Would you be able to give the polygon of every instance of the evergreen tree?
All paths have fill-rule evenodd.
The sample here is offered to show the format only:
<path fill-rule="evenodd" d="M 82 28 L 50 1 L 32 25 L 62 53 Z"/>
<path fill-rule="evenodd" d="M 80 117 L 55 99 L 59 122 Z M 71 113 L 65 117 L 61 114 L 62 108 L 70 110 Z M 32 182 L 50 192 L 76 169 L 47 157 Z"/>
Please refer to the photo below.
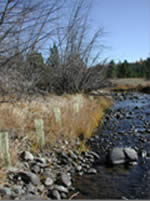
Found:
<path fill-rule="evenodd" d="M 145 75 L 147 80 L 150 80 L 150 58 L 148 58 L 145 62 L 145 67 L 146 71 L 145 69 Z"/>
<path fill-rule="evenodd" d="M 58 49 L 55 43 L 54 43 L 52 48 L 50 48 L 50 54 L 48 58 L 46 63 L 49 65 L 54 66 L 58 66 L 60 62 Z"/>
<path fill-rule="evenodd" d="M 116 68 L 114 60 L 111 60 L 109 64 L 109 67 L 107 73 L 107 77 L 110 78 L 115 78 L 117 76 L 116 73 Z"/>
<path fill-rule="evenodd" d="M 44 60 L 42 54 L 36 51 L 31 52 L 29 55 L 28 53 L 27 59 L 26 59 L 30 66 L 37 67 L 45 65 L 44 64 Z"/>

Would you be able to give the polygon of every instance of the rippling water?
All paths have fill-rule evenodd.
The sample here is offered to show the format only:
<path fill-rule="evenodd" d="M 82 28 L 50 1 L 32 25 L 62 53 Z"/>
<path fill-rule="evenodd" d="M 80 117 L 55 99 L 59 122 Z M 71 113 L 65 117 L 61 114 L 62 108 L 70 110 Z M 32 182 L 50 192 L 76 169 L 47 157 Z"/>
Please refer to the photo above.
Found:
<path fill-rule="evenodd" d="M 145 150 L 147 154 L 146 158 L 139 157 L 138 165 L 132 166 L 119 165 L 111 167 L 107 167 L 104 163 L 99 163 L 95 164 L 95 168 L 99 171 L 96 175 L 92 175 L 76 176 L 75 180 L 75 184 L 76 190 L 80 192 L 78 196 L 74 199 L 137 199 L 150 199 L 150 132 L 146 129 L 150 128 L 150 95 L 137 93 L 133 93 L 128 95 L 121 101 L 116 101 L 113 108 L 109 115 L 110 117 L 105 123 L 103 127 L 98 129 L 97 133 L 100 137 L 92 143 L 92 149 L 101 155 L 106 154 L 107 150 L 105 147 L 110 143 L 111 147 L 118 146 L 129 146 L 135 149 L 139 152 Z M 119 110 L 124 117 L 115 117 L 115 115 Z M 103 151 L 99 151 L 103 148 Z"/>

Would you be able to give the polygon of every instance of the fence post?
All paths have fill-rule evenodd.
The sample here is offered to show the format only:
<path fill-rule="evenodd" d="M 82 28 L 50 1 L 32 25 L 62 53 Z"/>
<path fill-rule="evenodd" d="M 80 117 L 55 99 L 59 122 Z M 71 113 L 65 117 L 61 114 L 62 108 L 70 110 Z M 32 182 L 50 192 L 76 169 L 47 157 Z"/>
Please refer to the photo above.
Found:
<path fill-rule="evenodd" d="M 42 119 L 35 119 L 34 121 L 36 130 L 37 138 L 37 142 L 40 148 L 42 148 L 43 147 L 45 143 L 44 128 L 44 124 Z"/>
<path fill-rule="evenodd" d="M 61 128 L 61 112 L 60 108 L 56 107 L 55 106 L 54 111 L 56 121 L 59 125 Z"/>
<path fill-rule="evenodd" d="M 8 132 L 0 132 L 0 147 L 1 157 L 3 161 L 5 166 L 11 166 L 11 161 L 9 149 L 9 145 Z"/>

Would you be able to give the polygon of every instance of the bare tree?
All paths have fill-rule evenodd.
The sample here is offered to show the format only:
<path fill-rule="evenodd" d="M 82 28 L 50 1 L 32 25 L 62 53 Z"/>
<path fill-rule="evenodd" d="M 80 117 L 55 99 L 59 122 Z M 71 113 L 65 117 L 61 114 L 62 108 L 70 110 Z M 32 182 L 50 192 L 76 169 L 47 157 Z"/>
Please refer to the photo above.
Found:
<path fill-rule="evenodd" d="M 89 21 L 91 5 L 92 1 L 86 0 L 76 0 L 72 5 L 72 9 L 70 9 L 70 13 L 69 18 L 65 18 L 64 25 L 62 20 L 61 23 L 61 27 L 58 23 L 57 30 L 57 42 L 59 53 L 60 63 L 61 65 L 56 66 L 56 67 L 50 75 L 50 82 L 49 86 L 51 86 L 50 90 L 52 89 L 61 93 L 67 92 L 68 93 L 73 93 L 81 91 L 86 91 L 102 87 L 104 87 L 104 83 L 106 78 L 105 67 L 101 65 L 93 69 L 88 68 L 88 65 L 93 65 L 99 57 L 104 47 L 100 40 L 101 40 L 104 35 L 103 27 L 98 28 L 93 35 L 89 34 Z"/>
<path fill-rule="evenodd" d="M 88 30 L 89 22 L 89 12 L 91 7 L 90 0 L 71 0 L 72 8 L 69 13 L 69 18 L 63 18 L 65 9 L 63 10 L 64 6 L 70 1 L 58 0 L 50 0 L 52 1 L 40 0 L 33 1 L 29 0 L 1 0 L 0 5 L 0 67 L 1 65 L 0 80 L 1 86 L 5 85 L 9 82 L 12 87 L 14 82 L 14 88 L 17 87 L 17 91 L 27 91 L 30 89 L 36 89 L 40 90 L 41 85 L 44 85 L 43 89 L 49 92 L 55 92 L 61 94 L 65 92 L 69 93 L 73 93 L 81 91 L 87 91 L 91 86 L 98 87 L 103 87 L 104 78 L 104 73 L 95 73 L 99 76 L 96 82 L 96 76 L 94 76 L 96 85 L 91 85 L 93 81 L 93 69 L 92 71 L 87 68 L 87 64 L 95 62 L 103 47 L 99 40 L 102 38 L 104 33 L 103 28 L 99 28 L 93 35 L 89 37 L 89 28 Z M 30 65 L 27 59 L 34 52 L 45 47 L 45 42 L 52 40 L 56 40 L 60 60 L 54 69 L 44 68 L 39 65 Z M 97 45 L 100 50 L 94 55 L 93 51 Z M 98 72 L 104 68 L 97 68 Z M 61 24 L 57 22 L 61 19 Z M 34 61 L 34 57 L 30 59 Z"/>
<path fill-rule="evenodd" d="M 56 24 L 55 24 L 59 17 L 59 11 L 63 8 L 63 4 L 64 0 L 53 0 L 49 1 L 43 0 L 38 0 L 34 1 L 28 0 L 1 0 L 0 3 L 0 69 L 0 90 L 9 92 L 9 88 L 18 91 L 25 91 L 29 88 L 33 88 L 36 84 L 41 78 L 41 70 L 35 71 L 34 67 L 29 65 L 26 58 L 33 52 L 38 49 L 42 49 L 47 40 L 51 39 L 55 35 L 56 31 Z"/>
<path fill-rule="evenodd" d="M 58 25 L 57 30 L 57 39 L 61 57 L 62 61 L 62 63 L 67 63 L 68 59 L 74 60 L 73 59 L 74 57 L 77 62 L 77 56 L 80 55 L 80 60 L 82 60 L 85 64 L 92 65 L 93 65 L 104 47 L 100 40 L 102 39 L 105 33 L 103 27 L 99 27 L 94 33 L 90 33 L 90 29 L 93 25 L 89 25 L 90 15 L 90 11 L 92 3 L 92 1 L 90 0 L 75 0 L 77 1 L 73 1 L 72 8 L 70 11 L 70 15 L 69 15 L 68 19 L 64 19 L 65 23 L 63 26 Z M 94 54 L 93 49 L 96 53 Z"/>
<path fill-rule="evenodd" d="M 7 59 L 15 56 L 16 54 L 21 53 L 28 52 L 40 46 L 50 37 L 54 36 L 55 32 L 55 23 L 59 17 L 58 12 L 62 7 L 62 2 L 64 1 L 54 0 L 49 1 L 43 0 L 38 0 L 34 1 L 28 0 L 1 0 L 0 5 L 0 55 L 3 59 L 7 57 Z"/>

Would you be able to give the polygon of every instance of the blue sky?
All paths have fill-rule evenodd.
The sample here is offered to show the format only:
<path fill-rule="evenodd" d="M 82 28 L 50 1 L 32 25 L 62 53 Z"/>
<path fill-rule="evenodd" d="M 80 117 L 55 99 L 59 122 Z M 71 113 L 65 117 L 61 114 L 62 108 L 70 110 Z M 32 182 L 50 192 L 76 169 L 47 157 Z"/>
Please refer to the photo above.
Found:
<path fill-rule="evenodd" d="M 91 10 L 91 17 L 92 21 L 89 23 L 92 23 L 92 27 L 103 26 L 106 33 L 103 39 L 103 44 L 109 47 L 104 50 L 103 57 L 108 57 L 108 60 L 113 59 L 118 62 L 119 60 L 124 61 L 122 60 L 126 59 L 131 62 L 138 60 L 141 58 L 146 59 L 150 54 L 150 0 L 93 0 L 93 6 Z"/>

